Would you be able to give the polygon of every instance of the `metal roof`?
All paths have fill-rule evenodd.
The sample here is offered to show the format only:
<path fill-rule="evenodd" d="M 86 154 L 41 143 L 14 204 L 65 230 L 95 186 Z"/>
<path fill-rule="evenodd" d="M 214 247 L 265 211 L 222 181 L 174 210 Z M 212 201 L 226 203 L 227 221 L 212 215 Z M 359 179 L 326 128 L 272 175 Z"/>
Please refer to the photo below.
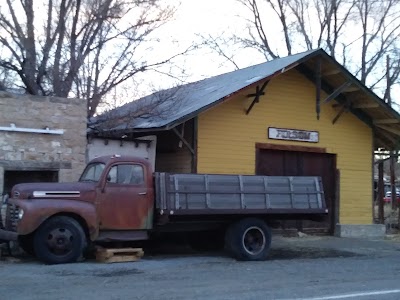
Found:
<path fill-rule="evenodd" d="M 284 72 L 287 67 L 312 54 L 319 50 L 313 50 L 282 58 L 216 76 L 170 89 L 155 93 L 117 108 L 98 118 L 97 121 L 101 122 L 105 117 L 114 119 L 123 117 L 124 121 L 112 128 L 108 127 L 107 130 L 117 130 L 130 128 L 139 129 L 155 129 L 163 127 L 173 124 L 189 115 L 193 114 L 211 106 L 228 96 L 256 82 L 266 78 L 278 72 Z M 151 111 L 144 114 L 140 111 Z"/>
<path fill-rule="evenodd" d="M 317 66 L 321 66 L 320 72 L 321 88 L 327 95 L 331 95 L 330 99 L 321 99 L 321 105 L 333 105 L 337 111 L 337 116 L 331 121 L 335 123 L 343 113 L 351 112 L 373 129 L 375 148 L 384 148 L 388 150 L 400 149 L 400 115 L 322 49 L 317 49 L 286 57 L 209 78 L 155 93 L 117 108 L 95 118 L 89 125 L 94 131 L 123 133 L 149 131 L 167 130 L 194 117 L 203 111 L 227 99 L 232 95 L 251 85 L 263 83 L 278 75 L 294 68 L 315 83 Z"/>

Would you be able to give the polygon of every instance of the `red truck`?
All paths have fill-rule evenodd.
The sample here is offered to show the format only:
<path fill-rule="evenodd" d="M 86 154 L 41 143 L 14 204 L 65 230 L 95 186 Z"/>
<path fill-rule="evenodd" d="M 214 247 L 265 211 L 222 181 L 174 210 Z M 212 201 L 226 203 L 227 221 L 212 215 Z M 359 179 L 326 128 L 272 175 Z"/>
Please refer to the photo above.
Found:
<path fill-rule="evenodd" d="M 266 260 L 271 241 L 270 223 L 278 219 L 319 219 L 327 214 L 321 178 L 317 177 L 285 177 L 241 175 L 184 174 L 154 173 L 147 159 L 115 155 L 95 158 L 87 165 L 78 182 L 70 183 L 27 183 L 15 185 L 8 200 L 8 215 L 12 218 L 7 221 L 17 234 L 19 245 L 27 252 L 35 255 L 42 261 L 50 264 L 76 262 L 81 256 L 85 248 L 99 242 L 132 241 L 144 241 L 152 238 L 154 234 L 162 232 L 199 231 L 213 233 L 221 233 L 221 238 L 230 254 L 240 260 Z M 10 229 L 3 234 L 11 235 Z"/>

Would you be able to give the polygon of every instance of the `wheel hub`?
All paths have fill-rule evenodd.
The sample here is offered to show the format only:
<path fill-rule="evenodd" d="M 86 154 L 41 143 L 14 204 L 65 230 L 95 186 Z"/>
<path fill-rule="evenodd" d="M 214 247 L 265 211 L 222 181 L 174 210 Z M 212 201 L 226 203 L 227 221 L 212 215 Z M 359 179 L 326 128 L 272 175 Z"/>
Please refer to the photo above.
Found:
<path fill-rule="evenodd" d="M 47 246 L 50 251 L 55 254 L 59 255 L 63 255 L 68 253 L 72 250 L 72 246 L 73 238 L 72 232 L 67 229 L 61 228 L 57 228 L 51 231 L 50 231 L 47 237 Z"/>
<path fill-rule="evenodd" d="M 252 255 L 257 255 L 263 251 L 265 247 L 266 243 L 266 240 L 265 235 L 262 229 L 256 226 L 251 226 L 253 227 L 250 227 L 244 232 L 242 242 L 243 247 L 245 251 Z"/>

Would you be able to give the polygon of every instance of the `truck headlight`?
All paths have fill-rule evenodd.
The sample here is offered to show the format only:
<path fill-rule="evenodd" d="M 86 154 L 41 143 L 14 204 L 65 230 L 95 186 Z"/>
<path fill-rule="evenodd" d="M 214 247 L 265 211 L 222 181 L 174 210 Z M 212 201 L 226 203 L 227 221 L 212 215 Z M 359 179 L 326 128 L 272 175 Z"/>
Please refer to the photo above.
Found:
<path fill-rule="evenodd" d="M 23 209 L 19 209 L 18 216 L 18 217 L 20 221 L 23 217 L 24 213 Z"/>

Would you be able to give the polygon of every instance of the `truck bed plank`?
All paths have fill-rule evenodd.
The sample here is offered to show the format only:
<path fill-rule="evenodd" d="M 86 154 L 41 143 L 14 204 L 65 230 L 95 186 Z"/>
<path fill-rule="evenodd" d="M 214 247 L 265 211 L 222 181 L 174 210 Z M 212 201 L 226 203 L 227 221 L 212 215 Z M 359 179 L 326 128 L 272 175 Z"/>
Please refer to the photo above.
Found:
<path fill-rule="evenodd" d="M 321 178 L 308 176 L 271 176 L 235 175 L 188 174 L 155 173 L 156 195 L 156 209 L 167 214 L 203 214 L 208 213 L 212 214 L 239 213 L 268 213 L 272 214 L 293 213 L 309 214 L 326 213 L 326 208 Z"/>

